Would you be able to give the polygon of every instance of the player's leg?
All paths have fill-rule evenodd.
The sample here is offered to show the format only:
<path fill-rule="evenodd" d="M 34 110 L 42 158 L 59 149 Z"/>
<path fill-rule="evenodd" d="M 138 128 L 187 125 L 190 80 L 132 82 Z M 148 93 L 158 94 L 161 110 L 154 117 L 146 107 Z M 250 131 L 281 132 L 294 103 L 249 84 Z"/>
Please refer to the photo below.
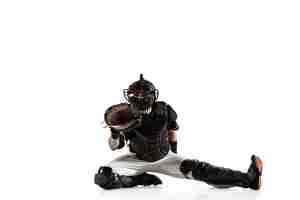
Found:
<path fill-rule="evenodd" d="M 152 169 L 148 170 L 168 175 L 179 178 L 185 178 L 197 180 L 205 182 L 218 188 L 225 188 L 237 186 L 241 187 L 254 189 L 256 190 L 260 188 L 261 186 L 262 160 L 258 157 L 253 155 L 251 158 L 251 163 L 247 173 L 245 173 L 227 168 L 219 167 L 209 164 L 209 163 L 196 160 L 186 159 L 175 154 L 170 151 L 167 156 L 161 160 L 154 163 Z"/>
<path fill-rule="evenodd" d="M 250 188 L 256 190 L 260 189 L 261 185 L 262 165 L 262 161 L 258 156 L 252 155 L 251 159 L 251 163 L 247 172 L 247 173 L 227 168 L 219 167 L 212 165 L 206 162 L 202 162 L 197 160 L 193 160 L 187 159 L 182 161 L 180 165 L 180 170 L 186 178 L 193 179 L 206 182 L 206 183 L 214 186 L 218 188 L 225 188 L 232 187 L 236 186 L 246 188 Z"/>
<path fill-rule="evenodd" d="M 162 183 L 160 179 L 154 175 L 146 173 L 144 166 L 148 164 L 143 161 L 136 159 L 135 155 L 129 154 L 119 157 L 108 164 L 99 168 L 98 172 L 95 176 L 94 180 L 96 184 L 104 189 L 109 189 L 124 188 L 133 187 L 139 185 L 157 185 Z"/>

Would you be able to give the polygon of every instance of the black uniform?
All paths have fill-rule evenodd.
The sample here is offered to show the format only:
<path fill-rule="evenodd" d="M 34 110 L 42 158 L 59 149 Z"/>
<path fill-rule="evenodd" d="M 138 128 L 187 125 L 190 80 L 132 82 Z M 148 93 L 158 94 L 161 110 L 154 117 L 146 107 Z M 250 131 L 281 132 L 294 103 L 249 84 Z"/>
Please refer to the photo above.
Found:
<path fill-rule="evenodd" d="M 167 155 L 169 151 L 168 130 L 172 129 L 177 131 L 178 127 L 177 122 L 176 123 L 177 116 L 176 112 L 169 105 L 164 102 L 154 102 L 151 113 L 142 117 L 142 123 L 140 127 L 136 128 L 125 134 L 126 138 L 129 142 L 130 150 L 136 154 L 137 158 L 146 161 L 152 162 L 161 159 Z"/>
<path fill-rule="evenodd" d="M 130 85 L 128 90 L 124 90 L 124 95 L 132 107 L 132 110 L 141 116 L 141 125 L 128 132 L 121 134 L 112 129 L 112 134 L 111 141 L 116 142 L 117 148 L 121 148 L 125 145 L 124 141 L 128 141 L 130 150 L 132 154 L 123 156 L 114 160 L 110 164 L 101 167 L 95 177 L 95 183 L 105 189 L 109 189 L 125 187 L 132 187 L 138 185 L 154 185 L 162 183 L 158 177 L 145 172 L 154 172 L 161 173 L 180 178 L 185 178 L 203 181 L 209 184 L 220 188 L 237 186 L 246 188 L 259 189 L 261 183 L 260 179 L 262 171 L 262 163 L 258 156 L 251 156 L 251 165 L 246 173 L 226 168 L 218 167 L 205 162 L 194 159 L 189 159 L 176 155 L 177 151 L 174 147 L 172 152 L 170 152 L 170 143 L 168 139 L 168 134 L 169 130 L 178 130 L 178 125 L 176 121 L 177 115 L 171 106 L 161 101 L 156 101 L 158 96 L 158 92 L 152 83 L 143 79 L 142 74 L 139 80 Z M 134 175 L 123 174 L 116 170 L 121 169 L 134 170 Z"/>

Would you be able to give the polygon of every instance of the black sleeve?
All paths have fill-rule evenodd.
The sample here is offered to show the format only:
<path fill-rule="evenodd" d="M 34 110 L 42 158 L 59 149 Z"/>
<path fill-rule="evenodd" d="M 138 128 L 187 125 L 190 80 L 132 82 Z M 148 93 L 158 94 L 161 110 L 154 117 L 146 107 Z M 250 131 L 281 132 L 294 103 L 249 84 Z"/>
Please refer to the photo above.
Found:
<path fill-rule="evenodd" d="M 167 105 L 168 119 L 168 123 L 167 127 L 168 129 L 177 130 L 179 129 L 179 127 L 176 121 L 177 119 L 177 114 L 170 105 Z"/>

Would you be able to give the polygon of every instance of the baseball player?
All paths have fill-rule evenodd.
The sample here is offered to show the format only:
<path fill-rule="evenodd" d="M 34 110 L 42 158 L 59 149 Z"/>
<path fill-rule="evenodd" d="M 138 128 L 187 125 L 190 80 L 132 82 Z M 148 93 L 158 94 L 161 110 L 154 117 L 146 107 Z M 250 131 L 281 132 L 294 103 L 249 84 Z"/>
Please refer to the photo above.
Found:
<path fill-rule="evenodd" d="M 139 80 L 131 84 L 128 89 L 124 89 L 124 96 L 128 102 L 112 106 L 106 111 L 105 116 L 106 123 L 110 127 L 111 135 L 108 140 L 109 146 L 113 151 L 128 146 L 130 152 L 113 160 L 109 163 L 100 167 L 94 178 L 95 184 L 104 189 L 112 189 L 133 187 L 139 185 L 157 185 L 163 183 L 156 175 L 150 174 L 151 172 L 164 174 L 174 177 L 201 181 L 218 188 L 227 188 L 235 186 L 257 190 L 261 189 L 262 161 L 257 155 L 251 155 L 251 162 L 247 172 L 243 172 L 226 168 L 215 166 L 206 162 L 195 159 L 191 159 L 177 155 L 177 139 L 176 135 L 179 127 L 176 121 L 177 115 L 173 108 L 165 102 L 161 101 L 157 101 L 158 95 L 158 91 L 150 81 L 144 79 L 142 73 Z"/>

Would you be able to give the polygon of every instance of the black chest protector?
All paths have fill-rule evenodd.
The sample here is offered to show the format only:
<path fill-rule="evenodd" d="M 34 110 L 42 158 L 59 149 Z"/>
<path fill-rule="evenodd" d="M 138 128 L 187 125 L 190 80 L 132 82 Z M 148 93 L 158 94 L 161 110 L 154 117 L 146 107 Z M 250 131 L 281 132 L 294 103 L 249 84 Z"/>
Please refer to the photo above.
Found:
<path fill-rule="evenodd" d="M 168 129 L 172 129 L 177 130 L 178 126 L 176 122 L 177 115 L 175 111 L 167 104 L 163 102 L 155 102 L 152 107 L 151 113 L 143 116 L 142 120 L 142 124 L 138 128 L 134 129 L 126 134 L 127 138 L 130 142 L 129 144 L 130 150 L 136 154 L 137 158 L 147 161 L 152 162 L 159 160 L 168 154 L 169 150 Z"/>

